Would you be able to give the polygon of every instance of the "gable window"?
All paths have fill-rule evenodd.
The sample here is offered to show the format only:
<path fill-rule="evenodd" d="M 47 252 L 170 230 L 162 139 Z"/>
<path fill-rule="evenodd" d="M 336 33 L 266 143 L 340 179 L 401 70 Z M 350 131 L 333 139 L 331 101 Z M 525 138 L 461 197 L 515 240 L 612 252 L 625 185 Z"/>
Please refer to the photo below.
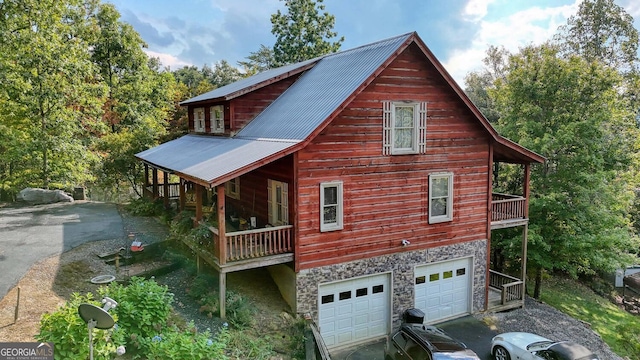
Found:
<path fill-rule="evenodd" d="M 321 222 L 320 231 L 326 231 L 339 230 L 343 228 L 343 186 L 342 182 L 336 181 L 337 182 L 320 183 L 320 206 Z"/>
<path fill-rule="evenodd" d="M 197 132 L 205 132 L 205 115 L 204 108 L 196 108 L 193 110 L 194 118 L 194 131 Z"/>
<path fill-rule="evenodd" d="M 225 194 L 231 198 L 237 199 L 240 199 L 240 178 L 238 177 L 225 182 Z"/>
<path fill-rule="evenodd" d="M 445 173 L 443 174 L 435 174 L 429 176 L 429 207 L 428 211 L 429 215 L 429 222 L 432 223 L 451 221 L 453 218 L 452 214 L 453 210 L 453 173 Z"/>
<path fill-rule="evenodd" d="M 224 108 L 221 104 L 216 106 L 210 106 L 210 111 L 211 133 L 224 133 Z"/>
<path fill-rule="evenodd" d="M 276 226 L 288 224 L 288 184 L 286 183 L 269 179 L 268 182 L 268 218 L 270 224 Z"/>
<path fill-rule="evenodd" d="M 383 103 L 383 123 L 384 121 L 383 151 L 385 155 L 422 154 L 426 152 L 426 102 L 412 102 L 387 102 Z"/>

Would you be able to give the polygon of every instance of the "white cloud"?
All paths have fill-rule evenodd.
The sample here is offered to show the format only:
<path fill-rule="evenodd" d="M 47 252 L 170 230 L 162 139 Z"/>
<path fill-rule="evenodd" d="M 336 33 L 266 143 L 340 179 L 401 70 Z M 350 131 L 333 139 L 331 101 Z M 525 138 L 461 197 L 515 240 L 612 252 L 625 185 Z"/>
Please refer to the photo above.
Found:
<path fill-rule="evenodd" d="M 460 85 L 464 86 L 463 78 L 468 72 L 480 70 L 476 67 L 481 64 L 487 49 L 490 45 L 501 46 L 512 52 L 517 52 L 519 48 L 532 44 L 540 44 L 550 39 L 555 33 L 558 27 L 566 22 L 566 18 L 576 13 L 577 7 L 581 0 L 576 0 L 573 4 L 562 6 L 542 8 L 538 7 L 532 7 L 512 14 L 496 21 L 478 20 L 478 30 L 470 46 L 464 49 L 456 49 L 450 52 L 446 61 L 443 61 L 445 67 Z"/>
<path fill-rule="evenodd" d="M 487 13 L 487 7 L 496 0 L 470 0 L 465 7 L 463 12 L 463 16 L 472 20 L 475 19 L 480 19 L 485 17 Z"/>
<path fill-rule="evenodd" d="M 186 62 L 172 55 L 165 53 L 161 53 L 153 51 L 146 49 L 144 49 L 145 52 L 149 57 L 158 58 L 163 67 L 168 67 L 172 70 L 176 70 L 185 66 L 190 66 L 194 64 Z"/>

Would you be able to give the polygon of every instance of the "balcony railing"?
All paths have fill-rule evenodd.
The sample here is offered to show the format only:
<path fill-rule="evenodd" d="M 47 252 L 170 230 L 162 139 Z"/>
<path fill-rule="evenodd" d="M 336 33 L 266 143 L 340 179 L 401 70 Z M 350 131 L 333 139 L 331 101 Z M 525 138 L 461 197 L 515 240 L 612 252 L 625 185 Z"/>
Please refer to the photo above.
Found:
<path fill-rule="evenodd" d="M 180 190 L 180 183 L 168 183 L 169 195 L 169 199 L 179 199 Z M 145 196 L 152 198 L 153 196 L 153 185 L 149 185 L 144 188 Z M 158 189 L 158 198 L 165 198 L 164 191 L 164 185 L 159 183 L 157 187 Z"/>
<path fill-rule="evenodd" d="M 505 307 L 521 307 L 524 300 L 524 282 L 517 278 L 492 270 L 490 270 L 490 279 L 489 283 L 490 287 L 500 292 L 500 306 Z"/>
<path fill-rule="evenodd" d="M 519 196 L 505 194 L 493 193 L 492 196 L 492 222 L 526 219 L 525 210 L 526 202 L 526 198 Z"/>
<path fill-rule="evenodd" d="M 212 233 L 214 254 L 222 265 L 227 262 L 250 259 L 293 252 L 292 225 L 279 226 L 226 233 L 225 246 L 220 247 L 219 229 L 210 226 L 209 229 Z M 225 253 L 221 254 L 222 249 Z"/>

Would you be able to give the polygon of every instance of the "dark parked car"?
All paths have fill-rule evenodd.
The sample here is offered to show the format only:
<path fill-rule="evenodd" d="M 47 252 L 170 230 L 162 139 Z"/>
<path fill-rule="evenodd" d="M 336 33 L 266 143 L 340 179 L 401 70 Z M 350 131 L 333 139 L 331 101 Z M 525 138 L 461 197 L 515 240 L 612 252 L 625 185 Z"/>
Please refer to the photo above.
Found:
<path fill-rule="evenodd" d="M 412 323 L 403 323 L 398 331 L 388 338 L 385 348 L 385 360 L 443 360 L 447 359 L 464 360 L 480 360 L 475 352 L 467 348 L 465 344 L 451 337 L 441 329 L 434 326 Z"/>

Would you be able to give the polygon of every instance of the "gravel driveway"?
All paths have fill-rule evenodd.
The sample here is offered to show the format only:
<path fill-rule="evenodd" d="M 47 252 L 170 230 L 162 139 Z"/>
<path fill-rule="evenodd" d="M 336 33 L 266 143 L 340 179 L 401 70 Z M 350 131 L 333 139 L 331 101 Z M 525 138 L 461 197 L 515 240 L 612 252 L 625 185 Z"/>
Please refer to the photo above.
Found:
<path fill-rule="evenodd" d="M 488 323 L 495 323 L 498 333 L 509 332 L 531 332 L 553 340 L 564 340 L 577 342 L 585 346 L 598 355 L 601 360 L 621 360 L 623 358 L 613 353 L 607 344 L 585 323 L 569 316 L 548 305 L 539 302 L 527 297 L 525 301 L 525 307 L 522 309 L 518 309 L 506 312 L 486 314 L 477 314 L 476 317 Z M 484 319 L 487 317 L 491 319 Z"/>

